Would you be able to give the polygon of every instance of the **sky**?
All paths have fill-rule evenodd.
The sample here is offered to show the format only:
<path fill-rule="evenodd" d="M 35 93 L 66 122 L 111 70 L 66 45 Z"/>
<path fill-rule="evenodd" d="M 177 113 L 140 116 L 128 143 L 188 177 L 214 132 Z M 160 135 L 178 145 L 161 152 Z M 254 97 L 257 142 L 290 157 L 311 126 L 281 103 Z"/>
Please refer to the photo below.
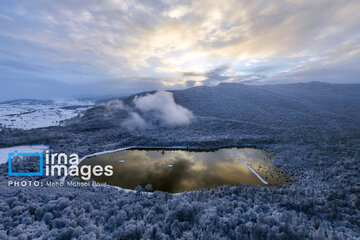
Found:
<path fill-rule="evenodd" d="M 159 1 L 109 0 L 105 1 L 83 0 L 67 0 L 55 1 L 43 0 L 21 1 L 3 0 L 0 5 L 0 99 L 79 97 L 115 95 L 121 96 L 148 90 L 180 89 L 196 86 L 213 86 L 223 82 L 236 82 L 250 84 L 265 84 L 319 81 L 334 83 L 360 83 L 360 1 L 318 0 L 231 1 L 202 0 L 190 1 Z"/>

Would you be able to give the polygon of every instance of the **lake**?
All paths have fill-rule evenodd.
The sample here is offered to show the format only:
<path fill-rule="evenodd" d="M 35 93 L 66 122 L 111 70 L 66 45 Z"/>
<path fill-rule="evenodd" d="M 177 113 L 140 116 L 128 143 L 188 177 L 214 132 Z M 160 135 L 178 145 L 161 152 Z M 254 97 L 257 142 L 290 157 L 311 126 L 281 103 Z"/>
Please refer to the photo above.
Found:
<path fill-rule="evenodd" d="M 86 158 L 80 163 L 80 167 L 83 165 L 113 165 L 113 176 L 93 176 L 92 179 L 97 182 L 105 182 L 109 185 L 118 186 L 125 189 L 134 189 L 138 185 L 144 186 L 148 184 L 152 184 L 152 190 L 158 190 L 175 193 L 206 188 L 213 188 L 224 185 L 230 185 L 247 184 L 264 186 L 279 186 L 286 182 L 286 178 L 282 171 L 276 168 L 272 162 L 273 156 L 265 151 L 257 148 L 224 148 L 207 150 L 174 149 L 135 148 L 126 150 L 98 155 Z"/>

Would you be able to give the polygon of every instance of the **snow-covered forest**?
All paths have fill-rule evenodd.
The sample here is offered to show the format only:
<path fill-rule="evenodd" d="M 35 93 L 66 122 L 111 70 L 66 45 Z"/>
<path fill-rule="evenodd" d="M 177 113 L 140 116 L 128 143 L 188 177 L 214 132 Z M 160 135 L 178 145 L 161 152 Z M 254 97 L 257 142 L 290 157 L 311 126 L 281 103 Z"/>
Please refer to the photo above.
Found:
<path fill-rule="evenodd" d="M 76 152 L 81 156 L 97 152 L 130 146 L 182 146 L 196 148 L 205 148 L 227 146 L 257 146 L 275 154 L 274 163 L 287 174 L 292 182 L 277 188 L 243 185 L 222 187 L 174 195 L 162 192 L 148 193 L 139 189 L 135 192 L 99 187 L 8 187 L 7 164 L 0 165 L 1 176 L 0 217 L 0 239 L 199 239 L 360 239 L 360 174 L 360 84 L 329 84 L 313 82 L 298 84 L 251 86 L 239 84 L 221 84 L 215 87 L 196 87 L 172 92 L 172 96 L 163 93 L 160 98 L 168 111 L 148 103 L 158 104 L 153 92 L 140 94 L 99 104 L 88 110 L 83 115 L 66 121 L 63 126 L 57 126 L 27 130 L 5 128 L 0 131 L 0 147 L 8 147 L 16 145 L 45 144 L 55 151 L 69 153 Z M 175 121 L 167 116 L 180 112 Z M 50 178 L 38 177 L 38 181 L 46 181 Z"/>

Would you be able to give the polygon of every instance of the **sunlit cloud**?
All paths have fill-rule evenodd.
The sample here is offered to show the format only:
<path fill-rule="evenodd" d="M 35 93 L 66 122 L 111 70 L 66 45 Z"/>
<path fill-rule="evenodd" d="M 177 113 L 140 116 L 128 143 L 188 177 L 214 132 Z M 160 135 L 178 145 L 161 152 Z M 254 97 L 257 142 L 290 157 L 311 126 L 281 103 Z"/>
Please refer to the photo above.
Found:
<path fill-rule="evenodd" d="M 213 1 L 209 0 L 189 1 L 129 1 L 113 0 L 100 3 L 96 1 L 60 1 L 52 2 L 43 0 L 30 3 L 26 1 L 4 1 L 0 7 L 0 73 L 8 87 L 3 89 L 4 93 L 15 87 L 14 80 L 18 83 L 32 80 L 53 81 L 64 84 L 64 89 L 73 85 L 103 86 L 99 94 L 124 93 L 143 90 L 177 88 L 204 85 L 215 85 L 221 82 L 259 82 L 264 83 L 300 81 L 359 82 L 360 71 L 358 67 L 360 62 L 360 5 L 359 1 L 337 1 L 333 0 L 305 1 L 282 0 L 278 1 Z M 342 78 L 329 77 L 324 68 L 340 73 L 346 72 L 354 77 Z"/>

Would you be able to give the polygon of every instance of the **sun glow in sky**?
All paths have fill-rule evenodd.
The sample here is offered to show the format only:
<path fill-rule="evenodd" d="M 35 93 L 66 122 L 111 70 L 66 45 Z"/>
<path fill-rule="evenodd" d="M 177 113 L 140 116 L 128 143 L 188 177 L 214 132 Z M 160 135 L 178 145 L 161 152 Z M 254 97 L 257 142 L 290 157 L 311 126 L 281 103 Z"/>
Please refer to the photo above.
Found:
<path fill-rule="evenodd" d="M 77 97 L 113 94 L 118 95 L 133 93 L 144 90 L 165 89 L 179 89 L 193 86 L 216 85 L 221 82 L 239 82 L 251 84 L 285 83 L 315 81 L 338 82 L 360 82 L 360 1 L 317 0 L 235 1 L 198 0 L 194 1 L 127 1 L 115 0 L 101 1 L 85 0 L 75 1 L 71 0 L 53 1 L 42 0 L 26 1 L 15 1 L 5 0 L 0 3 L 0 99 L 23 98 Z"/>

